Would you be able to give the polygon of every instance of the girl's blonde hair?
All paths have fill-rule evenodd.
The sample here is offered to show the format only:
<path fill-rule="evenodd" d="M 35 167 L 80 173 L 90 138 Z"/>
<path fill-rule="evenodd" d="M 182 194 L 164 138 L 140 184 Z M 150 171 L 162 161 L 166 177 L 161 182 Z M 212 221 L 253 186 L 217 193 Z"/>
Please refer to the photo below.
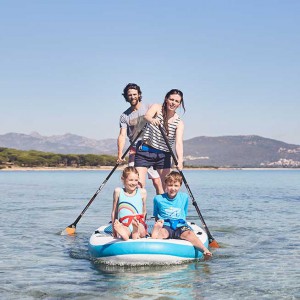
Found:
<path fill-rule="evenodd" d="M 129 167 L 125 167 L 122 173 L 121 179 L 122 178 L 124 180 L 128 177 L 130 173 L 133 173 L 139 175 L 139 174 L 136 168 L 132 166 L 127 166 Z"/>
<path fill-rule="evenodd" d="M 165 178 L 165 182 L 166 184 L 175 182 L 179 182 L 181 186 L 183 180 L 182 176 L 179 172 L 175 171 L 171 171 Z"/>

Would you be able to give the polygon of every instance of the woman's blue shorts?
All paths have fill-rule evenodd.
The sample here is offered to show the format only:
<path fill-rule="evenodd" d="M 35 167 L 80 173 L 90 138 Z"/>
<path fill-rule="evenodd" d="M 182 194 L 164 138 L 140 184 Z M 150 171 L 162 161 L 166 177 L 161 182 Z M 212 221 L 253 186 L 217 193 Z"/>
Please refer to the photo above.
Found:
<path fill-rule="evenodd" d="M 152 166 L 155 170 L 158 169 L 167 169 L 171 168 L 171 155 L 169 152 L 165 152 L 151 147 L 147 145 L 144 146 L 138 143 L 135 156 L 134 165 L 136 167 L 146 167 L 148 168 Z"/>

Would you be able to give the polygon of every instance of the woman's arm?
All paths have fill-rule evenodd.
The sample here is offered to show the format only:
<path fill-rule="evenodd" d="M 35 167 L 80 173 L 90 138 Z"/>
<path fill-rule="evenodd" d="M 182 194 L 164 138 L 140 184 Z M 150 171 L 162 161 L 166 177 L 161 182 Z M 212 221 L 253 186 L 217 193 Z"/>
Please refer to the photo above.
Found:
<path fill-rule="evenodd" d="M 175 146 L 178 163 L 178 169 L 181 170 L 183 169 L 183 140 L 184 124 L 182 120 L 178 123 L 178 125 L 176 131 L 176 144 Z"/>
<path fill-rule="evenodd" d="M 162 107 L 162 105 L 160 104 L 153 104 L 149 109 L 145 115 L 144 118 L 147 122 L 153 125 L 158 125 L 160 124 L 159 120 L 156 119 L 157 114 L 161 111 Z"/>

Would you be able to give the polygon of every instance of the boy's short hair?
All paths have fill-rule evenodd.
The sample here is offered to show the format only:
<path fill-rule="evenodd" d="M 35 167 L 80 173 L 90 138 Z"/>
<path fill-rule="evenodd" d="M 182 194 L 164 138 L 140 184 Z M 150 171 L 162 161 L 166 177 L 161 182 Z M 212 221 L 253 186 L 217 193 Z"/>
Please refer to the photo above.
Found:
<path fill-rule="evenodd" d="M 165 182 L 166 184 L 176 182 L 178 181 L 180 184 L 181 186 L 183 180 L 182 176 L 179 172 L 175 171 L 171 171 L 165 178 Z"/>

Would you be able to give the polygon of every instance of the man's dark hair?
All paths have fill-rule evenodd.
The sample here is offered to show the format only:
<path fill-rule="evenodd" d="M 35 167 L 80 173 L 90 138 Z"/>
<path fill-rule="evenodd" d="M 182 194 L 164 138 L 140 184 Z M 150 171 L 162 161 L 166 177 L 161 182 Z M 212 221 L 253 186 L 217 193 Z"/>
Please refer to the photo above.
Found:
<path fill-rule="evenodd" d="M 140 102 L 142 99 L 142 92 L 140 88 L 137 84 L 133 83 L 128 83 L 124 89 L 123 92 L 122 96 L 123 95 L 127 103 L 128 101 L 129 103 L 127 96 L 129 88 L 130 89 L 134 89 L 138 91 L 139 99 Z"/>

